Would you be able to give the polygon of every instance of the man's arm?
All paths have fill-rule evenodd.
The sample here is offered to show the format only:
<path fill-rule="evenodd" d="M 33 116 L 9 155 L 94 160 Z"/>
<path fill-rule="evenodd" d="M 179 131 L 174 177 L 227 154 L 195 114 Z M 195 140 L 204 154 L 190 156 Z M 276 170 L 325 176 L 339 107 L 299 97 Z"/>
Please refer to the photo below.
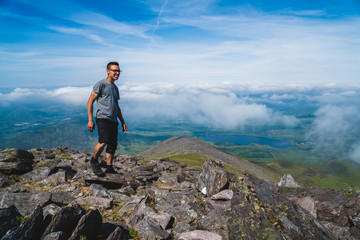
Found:
<path fill-rule="evenodd" d="M 87 105 L 88 119 L 89 119 L 87 127 L 91 133 L 94 129 L 95 125 L 93 118 L 93 105 L 94 101 L 98 98 L 98 94 L 94 92 L 92 92 L 88 100 Z"/>
<path fill-rule="evenodd" d="M 127 132 L 127 125 L 126 125 L 122 115 L 121 110 L 119 106 L 117 106 L 118 110 L 118 112 L 117 116 L 119 119 L 120 120 L 123 131 L 123 133 Z"/>

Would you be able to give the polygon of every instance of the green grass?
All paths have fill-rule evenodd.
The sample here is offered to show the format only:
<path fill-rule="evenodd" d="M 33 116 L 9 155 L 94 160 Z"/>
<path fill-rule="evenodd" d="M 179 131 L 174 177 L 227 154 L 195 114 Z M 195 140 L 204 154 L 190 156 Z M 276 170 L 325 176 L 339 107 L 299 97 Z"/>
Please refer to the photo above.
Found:
<path fill-rule="evenodd" d="M 166 155 L 154 157 L 156 158 L 154 159 L 169 158 L 176 161 L 180 163 L 185 163 L 187 166 L 196 168 L 201 169 L 202 165 L 202 162 L 207 159 L 207 157 L 203 155 L 197 154 L 173 154 L 169 155 Z"/>
<path fill-rule="evenodd" d="M 342 159 L 322 160 L 314 159 L 310 152 L 303 149 L 298 149 L 295 147 L 284 149 L 272 149 L 267 146 L 254 145 L 252 146 L 222 146 L 222 150 L 227 151 L 241 158 L 245 159 L 262 166 L 270 169 L 281 176 L 284 174 L 291 174 L 294 178 L 297 181 L 304 186 L 309 187 L 319 187 L 337 190 L 346 188 L 350 186 L 360 186 L 360 168 L 359 164 Z M 268 153 L 272 156 L 262 158 L 257 156 L 270 156 L 263 153 Z"/>

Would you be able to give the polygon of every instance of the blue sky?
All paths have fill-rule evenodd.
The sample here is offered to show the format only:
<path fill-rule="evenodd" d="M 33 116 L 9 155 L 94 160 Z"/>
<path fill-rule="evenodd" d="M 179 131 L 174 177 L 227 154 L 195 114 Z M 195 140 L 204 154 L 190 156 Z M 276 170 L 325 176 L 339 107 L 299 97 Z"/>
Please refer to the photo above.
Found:
<path fill-rule="evenodd" d="M 358 84 L 360 72 L 360 0 L 320 0 L 316 1 L 300 0 L 217 1 L 213 0 L 165 1 L 130 0 L 126 1 L 96 1 L 64 0 L 60 1 L 26 0 L 1 0 L 0 5 L 0 88 L 27 88 L 73 86 L 90 86 L 105 76 L 105 66 L 108 61 L 118 60 L 123 70 L 122 83 L 152 83 L 157 82 L 174 83 L 211 83 L 228 82 L 232 83 L 323 84 Z"/>

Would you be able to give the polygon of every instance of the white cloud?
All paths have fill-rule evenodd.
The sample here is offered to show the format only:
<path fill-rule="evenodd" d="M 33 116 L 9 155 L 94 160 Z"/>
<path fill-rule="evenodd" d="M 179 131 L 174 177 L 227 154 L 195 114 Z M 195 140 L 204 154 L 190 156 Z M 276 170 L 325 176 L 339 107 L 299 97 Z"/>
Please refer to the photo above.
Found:
<path fill-rule="evenodd" d="M 262 126 L 281 125 L 285 127 L 299 126 L 300 122 L 293 114 L 315 115 L 309 130 L 305 127 L 307 140 L 313 142 L 315 151 L 328 156 L 346 157 L 358 162 L 359 150 L 358 138 L 360 134 L 360 86 L 353 85 L 340 87 L 336 85 L 314 86 L 287 84 L 257 84 L 211 83 L 201 84 L 197 83 L 191 84 L 172 84 L 158 82 L 160 83 L 126 83 L 118 86 L 121 95 L 120 104 L 124 115 L 128 119 L 143 121 L 169 121 L 182 119 L 190 123 L 195 123 L 216 128 L 233 129 L 249 126 Z M 0 102 L 2 107 L 9 107 L 16 103 L 36 104 L 41 103 L 66 105 L 66 109 L 71 106 L 82 107 L 85 112 L 87 99 L 93 87 L 75 87 L 71 86 L 53 89 L 17 88 L 8 93 L 0 93 Z"/>
<path fill-rule="evenodd" d="M 360 164 L 360 143 L 357 143 L 353 145 L 352 146 L 349 153 L 349 158 L 354 161 Z"/>
<path fill-rule="evenodd" d="M 48 28 L 59 32 L 62 33 L 78 35 L 83 36 L 92 40 L 97 43 L 101 44 L 105 46 L 111 47 L 115 47 L 115 45 L 110 44 L 104 41 L 104 39 L 88 30 L 85 30 L 77 28 L 73 28 L 56 26 L 49 26 Z"/>
<path fill-rule="evenodd" d="M 210 84 L 199 86 L 154 83 L 152 84 L 127 84 L 119 86 L 120 93 L 121 97 L 120 104 L 124 114 L 134 119 L 160 119 L 164 120 L 169 119 L 185 119 L 191 122 L 211 126 L 230 129 L 235 128 L 242 127 L 246 125 L 263 125 L 282 124 L 286 126 L 293 126 L 299 123 L 295 117 L 282 114 L 272 109 L 261 103 L 257 103 L 255 98 L 248 97 L 246 93 L 244 97 L 238 94 L 246 87 L 223 84 Z M 52 90 L 42 89 L 17 89 L 7 94 L 1 94 L 0 99 L 3 104 L 14 102 L 19 102 L 26 101 L 28 104 L 32 102 L 45 101 L 77 106 L 86 106 L 86 102 L 92 89 L 91 87 L 63 87 Z"/>

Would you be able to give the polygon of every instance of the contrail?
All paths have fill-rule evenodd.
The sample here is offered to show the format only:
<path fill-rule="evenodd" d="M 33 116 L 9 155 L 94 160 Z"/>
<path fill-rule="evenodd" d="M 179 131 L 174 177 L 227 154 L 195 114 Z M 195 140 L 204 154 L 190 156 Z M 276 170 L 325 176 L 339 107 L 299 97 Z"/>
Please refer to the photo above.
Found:
<path fill-rule="evenodd" d="M 161 8 L 157 17 L 157 21 L 155 26 L 152 31 L 152 33 L 149 44 L 148 43 L 148 47 L 150 46 L 152 42 L 153 36 L 158 28 L 159 28 L 160 22 L 160 18 L 164 10 L 166 5 L 167 5 L 168 0 L 165 0 L 163 3 Z"/>
<path fill-rule="evenodd" d="M 157 19 L 157 23 L 155 27 L 153 29 L 153 33 L 156 33 L 154 32 L 158 29 L 160 22 L 160 18 L 163 12 L 168 1 L 166 0 L 165 0 L 159 12 Z"/>

